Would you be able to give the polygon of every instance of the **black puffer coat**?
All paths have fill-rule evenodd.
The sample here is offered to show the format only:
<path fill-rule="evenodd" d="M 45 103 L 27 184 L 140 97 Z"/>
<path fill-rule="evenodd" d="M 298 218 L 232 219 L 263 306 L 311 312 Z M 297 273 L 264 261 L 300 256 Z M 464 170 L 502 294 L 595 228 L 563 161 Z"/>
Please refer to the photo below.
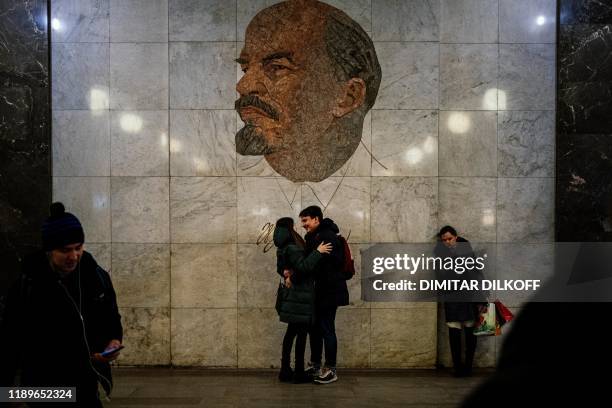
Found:
<path fill-rule="evenodd" d="M 349 294 L 345 278 L 341 275 L 344 261 L 344 246 L 338 238 L 339 228 L 331 219 L 325 218 L 315 230 L 307 233 L 305 237 L 306 245 L 306 253 L 308 254 L 315 250 L 321 242 L 331 243 L 333 247 L 331 253 L 325 255 L 315 270 L 315 281 L 316 307 L 319 309 L 331 309 L 349 304 Z"/>
<path fill-rule="evenodd" d="M 276 226 L 274 233 L 274 242 L 277 248 L 277 272 L 282 278 L 284 269 L 292 270 L 291 280 L 292 284 L 291 288 L 281 289 L 278 294 L 277 309 L 281 321 L 287 323 L 301 323 L 312 324 L 314 320 L 314 304 L 315 298 L 313 273 L 318 263 L 324 255 L 315 250 L 306 257 L 303 249 L 296 244 L 289 230 L 285 227 Z"/>

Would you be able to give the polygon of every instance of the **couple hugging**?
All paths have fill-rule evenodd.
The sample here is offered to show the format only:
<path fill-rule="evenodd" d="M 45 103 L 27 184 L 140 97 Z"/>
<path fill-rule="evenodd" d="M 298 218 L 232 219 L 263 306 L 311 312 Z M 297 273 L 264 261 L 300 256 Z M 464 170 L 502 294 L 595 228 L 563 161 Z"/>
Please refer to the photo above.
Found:
<path fill-rule="evenodd" d="M 320 384 L 327 384 L 337 381 L 336 365 L 337 343 L 335 328 L 336 309 L 349 304 L 349 298 L 346 280 L 351 278 L 352 273 L 347 274 L 346 260 L 350 253 L 346 246 L 346 241 L 339 235 L 339 228 L 330 218 L 323 218 L 322 210 L 317 206 L 309 206 L 299 213 L 300 222 L 306 233 L 303 239 L 296 231 L 293 219 L 288 217 L 279 219 L 276 223 L 274 233 L 274 243 L 277 248 L 277 272 L 283 280 L 279 288 L 276 306 L 281 321 L 288 324 L 282 347 L 281 370 L 279 374 L 279 381 L 297 383 L 314 382 Z M 310 339 L 311 358 L 309 367 L 305 370 L 304 361 L 307 335 Z M 290 359 L 295 338 L 295 367 L 291 369 Z M 325 349 L 325 364 L 321 365 L 323 349 Z"/>

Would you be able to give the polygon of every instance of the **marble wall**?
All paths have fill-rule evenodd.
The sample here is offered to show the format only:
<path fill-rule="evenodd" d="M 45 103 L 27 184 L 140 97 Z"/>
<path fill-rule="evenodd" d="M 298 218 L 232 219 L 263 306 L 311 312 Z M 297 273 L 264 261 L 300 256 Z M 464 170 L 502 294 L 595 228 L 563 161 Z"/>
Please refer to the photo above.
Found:
<path fill-rule="evenodd" d="M 40 243 L 40 224 L 48 214 L 48 207 L 51 200 L 51 159 L 50 100 L 47 13 L 47 1 L 6 0 L 0 3 L 0 257 L 2 261 L 2 272 L 0 276 L 0 298 L 5 295 L 7 289 L 18 275 L 22 256 L 36 249 Z"/>
<path fill-rule="evenodd" d="M 339 224 L 359 261 L 359 249 L 375 242 L 429 242 L 441 225 L 450 223 L 471 241 L 545 243 L 553 239 L 556 2 L 552 0 L 335 0 L 330 2 L 354 18 L 373 38 L 384 75 L 377 100 L 364 125 L 362 144 L 348 163 L 333 176 L 319 183 L 293 183 L 277 175 L 262 158 L 235 154 L 234 135 L 241 125 L 233 108 L 236 82 L 242 74 L 234 62 L 243 44 L 245 27 L 256 12 L 275 1 L 219 0 L 55 0 L 52 8 L 53 30 L 53 194 L 84 221 L 90 249 L 112 273 L 126 327 L 127 346 L 120 363 L 252 368 L 278 366 L 283 329 L 273 308 L 276 288 L 274 250 L 265 252 L 265 224 L 283 216 L 297 216 L 301 208 L 316 203 Z M 367 303 L 360 300 L 360 274 L 349 282 L 351 305 L 338 311 L 339 365 L 353 367 L 431 367 L 450 364 L 445 330 L 435 304 Z M 480 366 L 493 366 L 499 338 L 482 339 L 477 360 Z"/>
<path fill-rule="evenodd" d="M 560 0 L 560 8 L 558 73 L 557 162 L 557 241 L 612 241 L 612 226 L 609 221 L 612 216 L 612 185 L 610 177 L 612 170 L 612 146 L 610 139 L 612 132 L 612 73 L 610 61 L 612 34 L 612 6 L 610 2 L 592 1 Z"/>

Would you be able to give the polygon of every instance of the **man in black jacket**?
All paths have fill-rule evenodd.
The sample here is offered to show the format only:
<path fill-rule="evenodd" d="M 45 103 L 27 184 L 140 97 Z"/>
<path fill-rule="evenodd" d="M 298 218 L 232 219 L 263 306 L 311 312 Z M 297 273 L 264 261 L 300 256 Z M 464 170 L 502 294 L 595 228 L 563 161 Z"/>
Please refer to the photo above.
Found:
<path fill-rule="evenodd" d="M 322 210 L 317 206 L 310 206 L 301 211 L 299 215 L 302 225 L 306 231 L 305 240 L 306 244 L 305 251 L 306 256 L 315 249 L 322 242 L 333 244 L 331 254 L 325 254 L 315 269 L 315 323 L 310 333 L 311 361 L 312 367 L 307 371 L 314 376 L 315 383 L 326 384 L 337 381 L 336 365 L 337 347 L 337 339 L 335 331 L 335 319 L 337 307 L 348 305 L 349 297 L 346 282 L 342 274 L 342 269 L 344 261 L 344 252 L 343 245 L 338 238 L 339 228 L 330 218 L 323 218 Z M 325 366 L 321 369 L 323 346 L 325 346 Z"/>
<path fill-rule="evenodd" d="M 98 394 L 98 381 L 109 394 L 112 384 L 109 362 L 118 357 L 119 351 L 105 357 L 100 353 L 121 346 L 123 332 L 113 287 L 108 273 L 98 266 L 92 255 L 83 250 L 84 234 L 81 224 L 75 216 L 66 212 L 62 203 L 54 203 L 51 207 L 51 216 L 43 223 L 42 232 L 43 250 L 24 259 L 22 275 L 10 290 L 1 322 L 0 341 L 0 386 L 12 386 L 17 384 L 16 378 L 19 374 L 18 385 L 34 387 L 76 387 L 76 403 L 68 404 L 73 407 L 102 407 Z"/>

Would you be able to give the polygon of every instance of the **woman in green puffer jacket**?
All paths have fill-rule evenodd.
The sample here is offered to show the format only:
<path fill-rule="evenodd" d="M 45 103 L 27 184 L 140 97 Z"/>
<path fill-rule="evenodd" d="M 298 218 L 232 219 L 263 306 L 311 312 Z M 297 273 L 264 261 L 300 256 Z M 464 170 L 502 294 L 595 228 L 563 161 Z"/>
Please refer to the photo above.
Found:
<path fill-rule="evenodd" d="M 284 337 L 282 350 L 281 369 L 279 376 L 279 381 L 301 383 L 311 381 L 304 373 L 304 357 L 308 330 L 314 319 L 314 280 L 312 275 L 317 264 L 325 255 L 330 253 L 332 248 L 331 244 L 321 243 L 318 248 L 306 257 L 304 253 L 304 240 L 294 229 L 293 218 L 285 217 L 277 220 L 274 232 L 274 243 L 277 248 L 277 273 L 284 279 L 283 287 L 279 289 L 276 307 L 281 321 L 288 324 L 286 333 Z M 293 342 L 296 337 L 295 354 L 295 373 L 291 370 L 290 359 Z"/>

